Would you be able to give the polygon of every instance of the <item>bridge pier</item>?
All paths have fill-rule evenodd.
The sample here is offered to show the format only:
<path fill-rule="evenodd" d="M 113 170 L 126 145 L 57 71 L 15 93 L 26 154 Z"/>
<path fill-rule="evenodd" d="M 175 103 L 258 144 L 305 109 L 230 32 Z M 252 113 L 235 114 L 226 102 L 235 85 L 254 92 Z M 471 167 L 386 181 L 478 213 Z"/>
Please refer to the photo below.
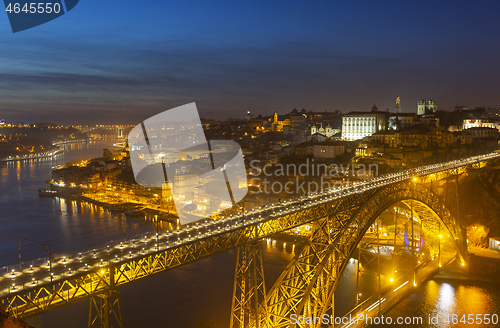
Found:
<path fill-rule="evenodd" d="M 110 290 L 91 297 L 90 302 L 88 328 L 96 327 L 105 328 L 123 328 L 120 298 L 120 293 L 114 290 Z"/>
<path fill-rule="evenodd" d="M 117 287 L 239 246 L 235 275 L 231 319 L 231 327 L 290 327 L 291 316 L 316 317 L 326 314 L 334 314 L 334 294 L 339 280 L 353 252 L 362 240 L 366 232 L 387 209 L 394 206 L 403 212 L 396 214 L 395 232 L 402 238 L 407 237 L 406 246 L 415 247 L 414 234 L 420 229 L 419 239 L 424 239 L 427 251 L 422 256 L 420 270 L 427 261 L 438 269 L 438 261 L 430 262 L 439 258 L 444 266 L 450 261 L 443 250 L 449 249 L 452 253 L 463 244 L 459 257 L 465 267 L 466 235 L 460 226 L 459 203 L 451 196 L 458 193 L 458 189 L 452 190 L 448 178 L 484 167 L 491 156 L 474 164 L 446 164 L 441 168 L 423 172 L 409 171 L 396 176 L 380 177 L 371 182 L 363 182 L 356 186 L 321 194 L 305 196 L 279 207 L 279 213 L 266 208 L 257 210 L 243 226 L 229 218 L 235 224 L 227 231 L 225 223 L 213 221 L 214 232 L 205 229 L 205 235 L 200 238 L 191 237 L 185 229 L 175 234 L 160 236 L 170 242 L 164 249 L 145 254 L 126 252 L 133 245 L 120 245 L 119 249 L 99 260 L 91 254 L 74 257 L 69 269 L 77 269 L 71 273 L 65 272 L 53 277 L 45 265 L 35 268 L 45 274 L 45 278 L 33 281 L 31 273 L 18 271 L 11 278 L 3 280 L 4 291 L 0 296 L 0 307 L 19 318 L 29 318 L 87 297 L 92 296 L 89 318 L 89 327 L 111 327 L 111 321 L 117 321 L 114 327 L 122 327 L 119 294 L 113 290 Z M 307 223 L 313 232 L 309 241 L 287 267 L 266 296 L 259 239 L 268 238 L 274 234 L 299 227 Z M 429 275 L 424 271 L 419 282 Z M 400 217 L 404 217 L 404 224 L 400 225 Z"/>
<path fill-rule="evenodd" d="M 267 312 L 266 309 L 266 291 L 265 287 L 263 266 L 261 245 L 261 241 L 256 241 L 243 245 L 238 248 L 234 282 L 230 324 L 230 328 L 254 327 L 258 328 L 262 327 L 261 323 L 266 321 Z"/>

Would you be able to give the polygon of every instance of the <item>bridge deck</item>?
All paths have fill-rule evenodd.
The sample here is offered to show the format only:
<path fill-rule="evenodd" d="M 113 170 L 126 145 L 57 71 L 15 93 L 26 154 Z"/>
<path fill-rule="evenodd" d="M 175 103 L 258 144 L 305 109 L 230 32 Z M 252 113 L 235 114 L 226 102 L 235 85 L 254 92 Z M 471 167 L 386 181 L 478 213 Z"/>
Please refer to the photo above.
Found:
<path fill-rule="evenodd" d="M 252 241 L 268 237 L 273 234 L 290 229 L 332 214 L 333 204 L 340 200 L 364 193 L 374 192 L 390 185 L 415 179 L 422 183 L 466 172 L 470 169 L 483 167 L 488 160 L 500 157 L 500 153 L 495 153 L 454 161 L 426 166 L 397 173 L 385 175 L 359 183 L 328 190 L 308 196 L 293 198 L 277 204 L 266 205 L 239 215 L 189 225 L 180 230 L 158 234 L 151 234 L 125 242 L 110 242 L 107 247 L 85 252 L 77 253 L 56 259 L 49 263 L 45 260 L 33 261 L 17 266 L 3 267 L 0 279 L 0 302 L 3 308 L 18 317 L 29 317 L 115 288 L 124 284 L 216 254 Z"/>

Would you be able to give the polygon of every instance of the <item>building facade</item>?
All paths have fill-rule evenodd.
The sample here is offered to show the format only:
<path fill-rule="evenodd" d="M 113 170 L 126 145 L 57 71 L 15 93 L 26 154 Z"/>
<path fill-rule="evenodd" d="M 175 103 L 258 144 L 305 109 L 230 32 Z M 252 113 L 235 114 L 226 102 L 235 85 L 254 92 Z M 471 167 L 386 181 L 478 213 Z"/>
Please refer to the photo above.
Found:
<path fill-rule="evenodd" d="M 386 114 L 378 111 L 377 107 L 374 105 L 370 112 L 351 112 L 346 114 L 342 119 L 342 139 L 351 141 L 354 140 L 362 139 L 386 128 Z"/>
<path fill-rule="evenodd" d="M 488 127 L 474 127 L 466 130 L 466 132 L 470 133 L 473 139 L 492 138 L 498 138 L 499 136 L 499 132 L 497 129 Z"/>
<path fill-rule="evenodd" d="M 388 126 L 389 130 L 397 130 L 409 128 L 416 124 L 417 120 L 416 115 L 413 113 L 398 113 L 394 114 L 391 114 L 391 116 L 389 119 Z"/>
<path fill-rule="evenodd" d="M 338 156 L 343 155 L 346 151 L 346 144 L 343 142 L 330 141 L 316 142 L 310 141 L 299 144 L 295 146 L 295 155 L 300 156 L 312 156 L 317 159 L 334 159 Z"/>
<path fill-rule="evenodd" d="M 330 159 L 334 159 L 338 156 L 345 154 L 345 144 L 338 142 L 322 142 L 320 143 L 315 143 L 313 146 L 313 157 L 316 158 Z"/>
<path fill-rule="evenodd" d="M 494 129 L 500 130 L 500 123 L 498 122 L 493 122 L 487 119 L 464 119 L 463 122 L 463 130 L 479 127 L 492 128 L 496 128 Z"/>

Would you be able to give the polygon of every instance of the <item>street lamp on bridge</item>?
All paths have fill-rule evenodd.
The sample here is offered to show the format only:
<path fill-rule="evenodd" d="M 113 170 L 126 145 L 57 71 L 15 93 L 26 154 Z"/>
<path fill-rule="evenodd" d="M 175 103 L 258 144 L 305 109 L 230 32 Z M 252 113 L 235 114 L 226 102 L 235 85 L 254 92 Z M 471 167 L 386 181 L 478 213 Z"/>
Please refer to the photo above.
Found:
<path fill-rule="evenodd" d="M 30 239 L 18 236 L 18 244 L 19 264 L 19 269 L 22 270 L 21 265 L 21 245 L 23 241 L 27 241 L 38 244 L 44 247 L 44 248 L 47 252 L 49 257 L 49 270 L 52 274 L 52 265 L 51 246 L 49 245 L 43 244 L 43 243 L 31 240 Z M 53 276 L 51 274 L 51 282 Z"/>

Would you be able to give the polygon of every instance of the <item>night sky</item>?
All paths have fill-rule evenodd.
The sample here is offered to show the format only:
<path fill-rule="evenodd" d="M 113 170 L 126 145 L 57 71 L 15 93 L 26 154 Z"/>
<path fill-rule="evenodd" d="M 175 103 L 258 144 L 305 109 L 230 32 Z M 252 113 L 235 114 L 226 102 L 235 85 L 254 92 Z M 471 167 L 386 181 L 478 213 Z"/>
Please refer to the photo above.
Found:
<path fill-rule="evenodd" d="M 70 123 L 75 124 L 120 123 L 135 124 L 164 110 L 195 101 L 202 116 L 220 119 L 243 117 L 247 109 L 255 114 L 288 113 L 294 108 L 321 111 L 369 110 L 375 103 L 380 110 L 393 110 L 396 96 L 400 95 L 403 112 L 416 112 L 418 98 L 437 99 L 439 109 L 452 110 L 457 102 L 472 108 L 478 106 L 500 107 L 500 18 L 500 1 L 419 2 L 412 5 L 406 2 L 310 1 L 204 1 L 194 2 L 174 1 L 82 0 L 72 11 L 55 20 L 23 32 L 12 33 L 6 13 L 0 14 L 0 116 L 9 121 Z"/>

